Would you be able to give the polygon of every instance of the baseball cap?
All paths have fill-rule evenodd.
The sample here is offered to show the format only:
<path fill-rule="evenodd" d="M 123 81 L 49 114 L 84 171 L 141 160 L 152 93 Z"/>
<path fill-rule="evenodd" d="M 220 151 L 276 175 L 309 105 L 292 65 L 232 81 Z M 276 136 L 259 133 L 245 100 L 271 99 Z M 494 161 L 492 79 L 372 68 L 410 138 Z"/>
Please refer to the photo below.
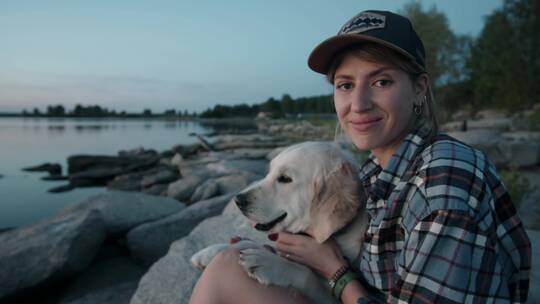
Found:
<path fill-rule="evenodd" d="M 330 68 L 333 59 L 338 52 L 349 46 L 366 42 L 370 42 L 383 45 L 404 55 L 409 58 L 425 71 L 425 50 L 422 42 L 413 27 L 410 21 L 405 17 L 388 11 L 368 10 L 360 13 L 345 23 L 336 35 L 327 39 L 318 45 L 311 53 L 308 59 L 308 66 L 316 72 L 326 74 Z"/>

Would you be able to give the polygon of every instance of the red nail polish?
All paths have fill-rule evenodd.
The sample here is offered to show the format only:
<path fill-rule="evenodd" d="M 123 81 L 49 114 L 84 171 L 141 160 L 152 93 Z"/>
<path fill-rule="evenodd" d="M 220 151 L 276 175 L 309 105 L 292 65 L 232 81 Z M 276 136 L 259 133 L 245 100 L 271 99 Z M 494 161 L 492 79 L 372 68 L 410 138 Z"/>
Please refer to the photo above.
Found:
<path fill-rule="evenodd" d="M 278 238 L 278 233 L 272 233 L 274 234 L 269 234 L 268 236 L 268 240 L 269 239 L 272 241 L 276 241 Z"/>

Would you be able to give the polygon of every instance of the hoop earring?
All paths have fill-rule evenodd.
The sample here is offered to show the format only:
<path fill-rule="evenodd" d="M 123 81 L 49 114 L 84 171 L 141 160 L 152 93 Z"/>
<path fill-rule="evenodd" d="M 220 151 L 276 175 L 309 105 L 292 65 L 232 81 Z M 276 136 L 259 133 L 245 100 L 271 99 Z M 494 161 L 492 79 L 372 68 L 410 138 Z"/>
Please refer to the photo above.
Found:
<path fill-rule="evenodd" d="M 424 104 L 427 103 L 427 97 L 424 95 L 423 99 L 419 105 L 414 104 L 413 106 L 413 110 L 415 114 L 415 115 L 420 116 L 422 114 L 423 110 Z"/>

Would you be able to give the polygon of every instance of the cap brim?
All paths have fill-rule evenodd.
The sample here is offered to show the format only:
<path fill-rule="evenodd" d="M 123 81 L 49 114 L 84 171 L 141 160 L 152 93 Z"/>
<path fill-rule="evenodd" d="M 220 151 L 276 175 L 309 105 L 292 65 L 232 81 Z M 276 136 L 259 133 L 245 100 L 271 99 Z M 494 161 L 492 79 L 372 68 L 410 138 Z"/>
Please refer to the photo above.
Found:
<path fill-rule="evenodd" d="M 308 66 L 314 71 L 323 74 L 327 74 L 333 59 L 337 53 L 348 46 L 365 42 L 371 42 L 383 45 L 404 55 L 414 61 L 414 57 L 403 49 L 389 43 L 384 40 L 370 36 L 359 34 L 344 34 L 329 38 L 318 45 L 311 53 L 308 59 Z"/>

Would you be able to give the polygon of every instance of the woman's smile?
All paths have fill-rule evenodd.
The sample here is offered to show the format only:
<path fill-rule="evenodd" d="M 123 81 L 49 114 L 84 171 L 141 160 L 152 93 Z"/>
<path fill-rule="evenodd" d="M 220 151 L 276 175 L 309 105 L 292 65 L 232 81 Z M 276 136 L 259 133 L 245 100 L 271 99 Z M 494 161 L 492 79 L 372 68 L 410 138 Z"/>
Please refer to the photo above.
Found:
<path fill-rule="evenodd" d="M 382 118 L 377 118 L 357 119 L 353 119 L 349 121 L 349 123 L 352 127 L 355 130 L 359 132 L 364 132 L 369 131 L 375 127 L 377 127 L 382 120 Z"/>

